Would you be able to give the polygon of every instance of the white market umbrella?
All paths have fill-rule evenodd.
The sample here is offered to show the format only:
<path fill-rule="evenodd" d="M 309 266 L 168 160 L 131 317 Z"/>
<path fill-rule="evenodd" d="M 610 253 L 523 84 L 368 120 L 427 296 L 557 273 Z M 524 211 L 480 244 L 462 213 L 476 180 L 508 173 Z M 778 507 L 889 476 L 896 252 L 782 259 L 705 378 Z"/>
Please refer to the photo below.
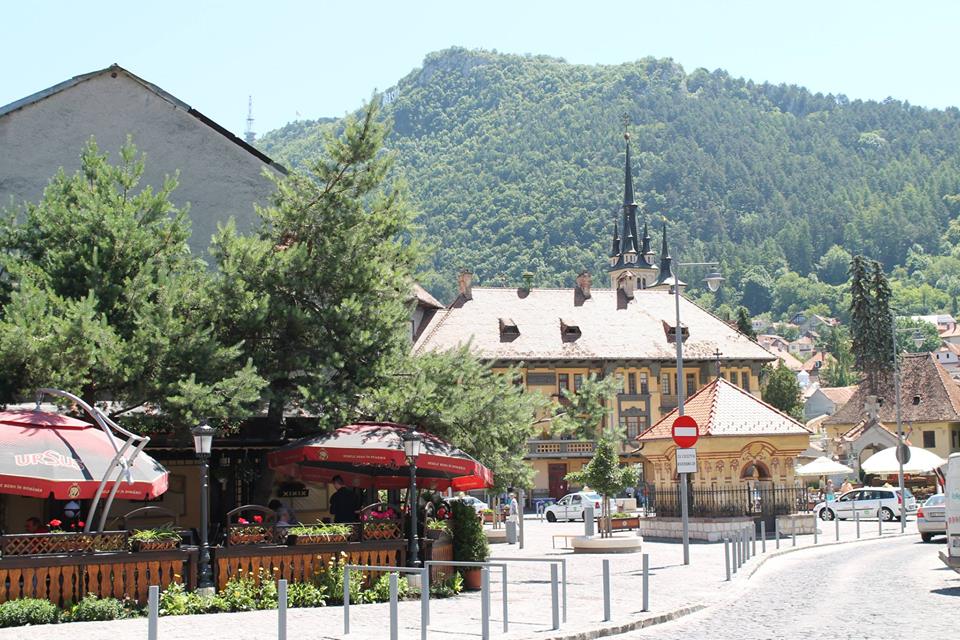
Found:
<path fill-rule="evenodd" d="M 922 448 L 910 446 L 910 460 L 903 465 L 903 472 L 913 474 L 929 473 L 946 464 L 946 460 Z M 899 472 L 899 464 L 896 457 L 896 447 L 890 447 L 873 455 L 861 464 L 861 468 L 864 473 L 881 475 L 890 474 L 895 474 Z"/>
<path fill-rule="evenodd" d="M 847 466 L 832 460 L 826 457 L 819 457 L 811 462 L 801 466 L 796 469 L 795 474 L 799 476 L 818 476 L 825 475 L 827 476 L 845 474 L 853 474 L 853 469 Z"/>

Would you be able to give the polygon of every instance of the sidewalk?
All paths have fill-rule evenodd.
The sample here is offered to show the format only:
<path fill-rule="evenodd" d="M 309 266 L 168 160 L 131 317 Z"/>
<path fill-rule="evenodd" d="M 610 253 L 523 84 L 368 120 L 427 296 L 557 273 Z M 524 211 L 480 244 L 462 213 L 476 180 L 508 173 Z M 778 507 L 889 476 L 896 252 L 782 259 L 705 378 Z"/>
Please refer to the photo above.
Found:
<path fill-rule="evenodd" d="M 508 566 L 509 632 L 503 635 L 500 575 L 498 570 L 491 571 L 491 638 L 585 638 L 625 631 L 672 618 L 724 601 L 746 586 L 748 576 L 768 557 L 776 556 L 774 540 L 767 540 L 767 555 L 760 555 L 761 543 L 757 540 L 757 553 L 729 583 L 725 582 L 724 544 L 691 544 L 691 565 L 682 565 L 682 544 L 665 542 L 645 542 L 642 551 L 650 556 L 650 612 L 642 612 L 642 554 L 574 554 L 569 550 L 551 549 L 551 535 L 583 533 L 583 523 L 551 523 L 525 520 L 526 548 L 521 551 L 517 545 L 491 545 L 492 555 L 500 557 L 540 557 L 566 558 L 568 578 L 568 614 L 559 631 L 551 631 L 550 569 L 547 563 L 518 562 Z M 387 604 L 351 606 L 351 635 L 343 636 L 343 608 L 338 606 L 314 609 L 290 609 L 288 613 L 288 637 L 372 640 L 389 637 L 389 612 Z M 254 612 L 160 618 L 159 639 L 208 640 L 227 636 L 277 638 L 277 611 Z M 86 640 L 116 640 L 120 638 L 146 638 L 146 619 L 82 623 L 21 628 L 0 629 L 0 640 L 29 637 L 33 640 L 60 639 L 66 632 Z M 429 637 L 462 640 L 480 638 L 480 593 L 468 593 L 455 598 L 431 601 Z M 400 638 L 419 639 L 420 601 L 406 601 L 399 604 Z M 611 559 L 612 621 L 603 623 L 601 569 L 603 558 Z M 877 521 L 861 521 L 861 539 L 877 539 Z M 820 545 L 834 542 L 834 523 L 821 523 Z M 841 541 L 855 541 L 855 523 L 841 522 Z M 884 535 L 900 534 L 899 522 L 884 523 Z M 797 537 L 797 548 L 813 546 L 813 535 Z M 792 552 L 791 539 L 781 540 L 781 552 Z M 915 524 L 908 521 L 907 532 L 915 534 Z"/>

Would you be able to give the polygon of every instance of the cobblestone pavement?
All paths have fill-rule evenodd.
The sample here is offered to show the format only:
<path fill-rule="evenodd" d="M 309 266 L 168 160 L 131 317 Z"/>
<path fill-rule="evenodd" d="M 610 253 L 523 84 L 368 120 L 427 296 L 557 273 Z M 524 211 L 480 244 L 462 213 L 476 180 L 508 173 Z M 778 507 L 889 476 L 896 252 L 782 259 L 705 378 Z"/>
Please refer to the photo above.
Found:
<path fill-rule="evenodd" d="M 568 576 L 568 617 L 559 631 L 551 631 L 549 567 L 542 563 L 520 562 L 509 564 L 509 633 L 502 634 L 501 591 L 498 572 L 491 573 L 491 637 L 505 639 L 567 637 L 600 629 L 634 624 L 652 617 L 675 614 L 679 609 L 713 605 L 749 591 L 757 579 L 745 579 L 761 561 L 759 541 L 757 553 L 729 583 L 724 581 L 724 548 L 722 544 L 691 544 L 691 565 L 682 565 L 682 545 L 672 542 L 644 541 L 642 550 L 650 557 L 650 612 L 641 611 L 642 554 L 610 555 L 574 554 L 568 549 L 552 548 L 554 534 L 582 535 L 584 523 L 550 523 L 526 520 L 526 548 L 502 544 L 490 546 L 493 556 L 513 558 L 566 558 Z M 375 640 L 389 637 L 387 604 L 351 607 L 351 635 L 343 636 L 343 608 L 336 606 L 314 609 L 290 609 L 288 620 L 289 639 L 325 638 Z M 274 611 L 160 618 L 160 640 L 207 640 L 226 637 L 277 638 L 277 615 Z M 84 640 L 146 639 L 145 619 L 81 623 L 33 627 L 29 629 L 0 629 L 0 640 L 28 638 L 32 640 L 60 640 L 66 633 Z M 475 640 L 480 637 L 480 594 L 470 593 L 452 599 L 432 601 L 429 637 L 447 640 Z M 419 639 L 419 602 L 401 602 L 399 607 L 400 639 Z M 604 558 L 611 560 L 613 620 L 603 623 L 601 569 Z M 798 596 L 783 600 L 787 605 L 802 607 L 819 588 L 813 585 Z M 821 551 L 805 551 L 770 560 L 770 565 L 776 565 Z M 848 541 L 855 539 L 854 523 L 841 523 L 841 540 Z M 875 543 L 880 549 L 898 539 L 889 538 L 877 543 L 866 542 L 837 548 L 859 548 Z M 863 537 L 877 537 L 877 523 L 863 523 Z M 834 540 L 833 523 L 827 523 L 819 544 Z M 797 537 L 797 548 L 812 546 L 812 535 Z M 898 523 L 885 524 L 884 534 L 900 533 Z M 916 535 L 903 539 L 905 548 L 920 538 Z M 792 539 L 781 540 L 781 549 L 792 549 Z M 934 545 L 922 547 L 936 560 Z M 767 556 L 774 552 L 775 542 L 767 542 Z M 907 531 L 916 531 L 911 521 Z M 658 625 L 654 634 L 667 627 Z"/>
<path fill-rule="evenodd" d="M 747 640 L 800 638 L 804 640 L 942 638 L 960 629 L 960 576 L 945 567 L 936 555 L 942 545 L 924 544 L 914 537 L 807 550 L 768 562 L 751 578 L 746 591 L 732 601 L 656 627 L 622 636 L 626 639 L 655 638 L 659 640 L 730 639 Z"/>

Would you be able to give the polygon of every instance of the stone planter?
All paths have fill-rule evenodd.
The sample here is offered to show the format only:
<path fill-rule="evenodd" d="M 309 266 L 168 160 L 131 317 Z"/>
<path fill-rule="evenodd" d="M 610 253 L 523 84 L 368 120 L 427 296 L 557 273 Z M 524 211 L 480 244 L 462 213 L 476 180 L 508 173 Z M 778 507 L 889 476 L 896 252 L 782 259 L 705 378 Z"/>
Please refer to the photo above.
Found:
<path fill-rule="evenodd" d="M 642 538 L 638 536 L 626 536 L 603 538 L 597 536 L 589 537 L 581 536 L 573 539 L 571 545 L 575 553 L 633 553 L 641 551 L 642 545 Z"/>

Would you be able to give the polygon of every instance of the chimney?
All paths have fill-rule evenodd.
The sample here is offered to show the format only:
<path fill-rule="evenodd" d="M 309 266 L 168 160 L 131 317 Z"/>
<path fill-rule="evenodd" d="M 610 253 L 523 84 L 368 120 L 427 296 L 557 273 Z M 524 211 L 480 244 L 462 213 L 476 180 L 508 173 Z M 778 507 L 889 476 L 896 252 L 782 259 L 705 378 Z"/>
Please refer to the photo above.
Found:
<path fill-rule="evenodd" d="M 458 286 L 460 295 L 466 300 L 472 300 L 472 285 L 473 273 L 466 269 L 462 269 L 458 278 Z"/>
<path fill-rule="evenodd" d="M 631 271 L 625 271 L 620 276 L 618 280 L 618 289 L 622 291 L 626 299 L 633 299 L 636 286 L 636 275 Z"/>
<path fill-rule="evenodd" d="M 576 286 L 581 296 L 585 299 L 589 299 L 591 296 L 591 289 L 592 281 L 591 274 L 587 271 L 583 271 L 576 277 Z"/>

